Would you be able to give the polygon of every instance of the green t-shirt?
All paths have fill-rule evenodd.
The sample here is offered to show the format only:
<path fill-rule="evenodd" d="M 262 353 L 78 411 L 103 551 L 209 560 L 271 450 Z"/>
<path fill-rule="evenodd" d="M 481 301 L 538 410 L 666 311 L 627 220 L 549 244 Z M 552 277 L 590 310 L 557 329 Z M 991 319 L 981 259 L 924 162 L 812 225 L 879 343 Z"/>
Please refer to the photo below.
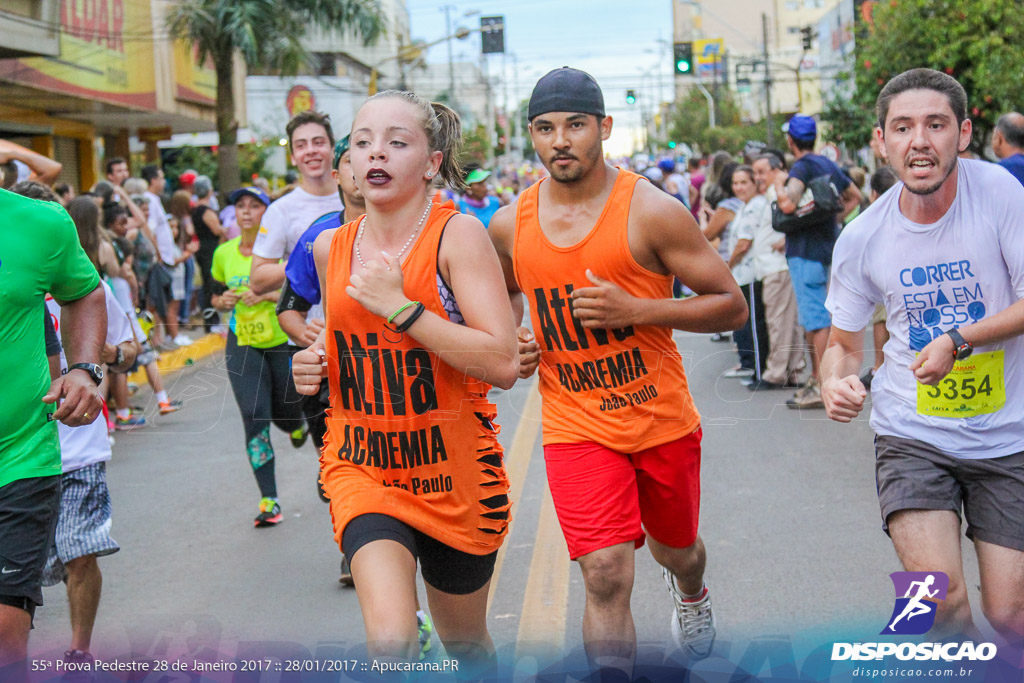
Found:
<path fill-rule="evenodd" d="M 34 200 L 0 189 L 0 211 L 5 225 L 0 230 L 0 371 L 4 409 L 0 411 L 0 487 L 21 479 L 62 474 L 61 458 L 57 424 L 50 419 L 56 405 L 41 402 L 51 383 L 44 343 L 44 320 L 38 313 L 48 291 L 59 301 L 73 301 L 84 297 L 99 285 L 99 276 L 80 245 L 74 223 L 60 204 Z"/>
<path fill-rule="evenodd" d="M 268 348 L 285 343 L 289 340 L 277 321 L 275 302 L 269 301 L 260 302 L 254 306 L 248 306 L 240 301 L 235 305 L 229 327 L 236 335 L 239 345 L 246 345 L 258 348 Z M 252 257 L 243 255 L 240 251 L 241 236 L 218 246 L 214 253 L 211 271 L 213 278 L 239 294 L 248 290 L 249 279 Z"/>

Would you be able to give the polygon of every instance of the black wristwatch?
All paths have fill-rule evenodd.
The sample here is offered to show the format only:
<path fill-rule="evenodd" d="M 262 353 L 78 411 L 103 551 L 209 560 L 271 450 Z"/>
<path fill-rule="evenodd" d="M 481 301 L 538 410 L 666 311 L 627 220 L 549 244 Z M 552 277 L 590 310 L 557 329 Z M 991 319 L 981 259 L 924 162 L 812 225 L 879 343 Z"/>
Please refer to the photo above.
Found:
<path fill-rule="evenodd" d="M 102 382 L 104 375 L 103 369 L 100 365 L 92 363 L 76 363 L 68 367 L 68 373 L 72 370 L 79 369 L 85 370 L 90 376 L 97 386 Z"/>
<path fill-rule="evenodd" d="M 971 356 L 974 347 L 970 342 L 966 341 L 956 328 L 952 328 L 945 333 L 954 341 L 954 350 L 953 355 L 955 360 L 964 360 Z"/>

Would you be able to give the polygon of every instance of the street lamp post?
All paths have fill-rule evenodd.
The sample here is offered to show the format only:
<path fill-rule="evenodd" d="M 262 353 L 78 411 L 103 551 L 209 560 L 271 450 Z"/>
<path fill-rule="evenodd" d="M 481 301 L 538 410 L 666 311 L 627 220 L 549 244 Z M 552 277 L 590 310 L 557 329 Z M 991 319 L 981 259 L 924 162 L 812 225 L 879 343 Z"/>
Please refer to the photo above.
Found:
<path fill-rule="evenodd" d="M 453 47 L 451 41 L 447 41 L 448 66 L 449 76 L 449 101 L 454 109 L 455 99 L 455 79 L 454 68 Z M 452 33 L 450 12 L 454 7 L 450 5 L 446 5 L 441 8 L 445 13 L 446 17 L 446 35 L 451 35 Z"/>
<path fill-rule="evenodd" d="M 449 102 L 455 110 L 456 98 L 456 88 L 454 64 L 453 49 L 452 41 L 448 40 L 447 45 L 449 80 Z M 451 11 L 457 9 L 454 5 L 446 5 L 438 8 L 446 13 L 446 35 L 450 36 L 454 35 L 452 31 L 451 16 Z M 462 18 L 467 18 L 481 13 L 479 10 L 469 10 L 462 15 Z M 461 28 L 456 31 L 466 30 Z"/>
<path fill-rule="evenodd" d="M 521 160 L 523 156 L 522 151 L 523 148 L 518 89 L 518 59 L 516 53 L 509 53 L 513 63 L 513 79 L 512 98 L 510 110 L 511 119 L 510 123 L 509 152 L 515 151 Z"/>

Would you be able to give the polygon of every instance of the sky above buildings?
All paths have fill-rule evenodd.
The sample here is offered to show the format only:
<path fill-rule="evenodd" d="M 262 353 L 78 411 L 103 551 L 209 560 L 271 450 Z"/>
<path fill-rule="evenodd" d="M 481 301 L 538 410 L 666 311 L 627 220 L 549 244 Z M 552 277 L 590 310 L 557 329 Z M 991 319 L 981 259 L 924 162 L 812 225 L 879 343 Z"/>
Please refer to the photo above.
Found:
<path fill-rule="evenodd" d="M 639 136 L 641 108 L 639 102 L 631 106 L 626 103 L 626 89 L 634 89 L 647 107 L 653 110 L 655 101 L 672 99 L 671 47 L 672 33 L 671 1 L 665 0 L 492 0 L 449 0 L 452 30 L 462 25 L 470 29 L 479 27 L 479 16 L 504 15 L 506 56 L 490 55 L 487 59 L 488 74 L 507 80 L 508 101 L 527 99 L 536 81 L 549 70 L 566 65 L 585 70 L 594 76 L 603 89 L 607 111 L 614 119 L 612 139 L 605 145 L 606 153 L 619 154 L 630 152 Z M 407 0 L 412 38 L 429 42 L 448 35 L 444 5 L 436 0 Z M 480 36 L 476 33 L 466 39 L 453 41 L 452 52 L 455 61 L 480 61 Z M 447 45 L 441 44 L 431 49 L 428 58 L 431 63 L 447 63 Z M 504 108 L 505 88 L 500 87 L 496 93 L 498 108 Z"/>

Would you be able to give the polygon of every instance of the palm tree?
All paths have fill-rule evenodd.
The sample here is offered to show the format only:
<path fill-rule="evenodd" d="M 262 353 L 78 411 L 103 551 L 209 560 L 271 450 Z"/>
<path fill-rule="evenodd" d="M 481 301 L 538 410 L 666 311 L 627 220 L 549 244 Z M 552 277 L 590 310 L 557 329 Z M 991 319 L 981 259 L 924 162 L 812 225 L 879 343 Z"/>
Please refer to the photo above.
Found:
<path fill-rule="evenodd" d="M 240 182 L 237 142 L 238 123 L 235 119 L 235 94 L 232 88 L 234 72 L 233 56 L 237 50 L 249 66 L 276 71 L 283 75 L 294 75 L 312 56 L 301 43 L 312 28 L 349 31 L 368 45 L 376 41 L 385 29 L 378 0 L 180 0 L 168 10 L 167 24 L 170 35 L 197 49 L 199 63 L 212 57 L 217 81 L 216 104 L 216 125 L 219 136 L 218 186 L 223 193 L 238 188 Z"/>

